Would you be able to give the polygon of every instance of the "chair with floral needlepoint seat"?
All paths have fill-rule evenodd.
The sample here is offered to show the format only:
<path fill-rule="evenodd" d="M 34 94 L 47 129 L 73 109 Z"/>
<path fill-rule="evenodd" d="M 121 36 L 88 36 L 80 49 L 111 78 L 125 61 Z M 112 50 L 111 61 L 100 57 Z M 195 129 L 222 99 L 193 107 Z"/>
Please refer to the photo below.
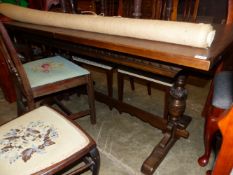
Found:
<path fill-rule="evenodd" d="M 91 71 L 92 70 L 105 74 L 107 87 L 107 95 L 112 98 L 113 96 L 113 78 L 114 66 L 112 63 L 105 61 L 102 60 L 98 58 L 94 58 L 81 55 L 77 55 L 79 54 L 72 56 L 72 60 L 79 65 Z M 46 2 L 44 7 L 43 10 L 47 11 L 51 11 L 51 5 L 48 5 L 52 3 L 52 2 L 56 2 L 61 4 L 61 11 L 64 12 L 76 14 L 78 13 L 77 6 L 78 1 L 76 0 L 71 0 L 67 1 L 68 6 L 72 7 L 70 9 L 66 8 L 66 5 L 64 0 L 45 0 L 45 2 Z M 93 8 L 94 11 L 84 11 L 80 13 L 84 15 L 87 14 L 95 14 L 96 10 L 95 12 L 95 8 Z M 93 3 L 87 2 L 86 1 L 87 4 L 90 3 L 89 7 L 93 6 L 95 5 L 90 5 Z M 110 104 L 110 109 L 112 109 L 112 107 Z"/>
<path fill-rule="evenodd" d="M 7 64 L 10 71 L 11 72 L 17 95 L 18 116 L 24 113 L 32 110 L 36 108 L 36 101 L 44 98 L 42 97 L 48 97 L 52 96 L 53 102 L 55 102 L 63 111 L 69 115 L 71 119 L 76 119 L 88 115 L 90 115 L 92 125 L 96 123 L 96 119 L 94 97 L 94 92 L 92 78 L 90 72 L 83 68 L 60 56 L 55 56 L 34 61 L 22 64 L 15 49 L 9 36 L 5 28 L 1 22 L 0 25 L 0 51 L 4 58 L 6 64 Z M 70 110 L 61 103 L 55 96 L 57 93 L 75 88 L 82 85 L 86 85 L 87 90 L 89 109 L 75 113 L 71 114 Z"/>
<path fill-rule="evenodd" d="M 27 175 L 31 174 L 38 175 L 49 175 L 66 172 L 69 175 L 80 173 L 91 169 L 93 175 L 98 175 L 100 163 L 99 151 L 97 150 L 95 141 L 77 124 L 70 120 L 65 116 L 51 108 L 45 106 L 41 106 L 1 126 L 0 127 L 0 174 L 5 175 L 16 175 L 20 174 Z"/>

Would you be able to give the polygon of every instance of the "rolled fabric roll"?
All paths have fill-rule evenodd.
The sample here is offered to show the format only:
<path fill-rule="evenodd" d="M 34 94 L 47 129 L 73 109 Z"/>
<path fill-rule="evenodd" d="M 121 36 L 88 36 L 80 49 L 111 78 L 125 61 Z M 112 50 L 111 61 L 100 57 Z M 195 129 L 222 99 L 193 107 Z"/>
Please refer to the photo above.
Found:
<path fill-rule="evenodd" d="M 201 24 L 182 22 L 166 21 L 160 20 L 140 19 L 136 19 L 117 17 L 108 17 L 93 15 L 83 15 L 62 13 L 50 12 L 43 11 L 25 8 L 10 4 L 2 3 L 0 5 L 0 13 L 4 15 L 17 21 L 42 25 L 52 26 L 73 29 L 107 34 L 137 38 L 158 41 L 171 43 L 184 45 L 196 47 L 205 48 L 209 47 L 214 39 L 215 33 L 213 27 L 209 24 Z"/>

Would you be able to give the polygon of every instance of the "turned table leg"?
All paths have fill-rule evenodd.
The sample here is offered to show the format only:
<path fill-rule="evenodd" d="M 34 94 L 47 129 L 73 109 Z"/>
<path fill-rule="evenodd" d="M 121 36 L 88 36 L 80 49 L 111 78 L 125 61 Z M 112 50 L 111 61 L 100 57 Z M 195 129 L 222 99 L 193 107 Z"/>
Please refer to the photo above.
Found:
<path fill-rule="evenodd" d="M 169 105 L 168 109 L 169 111 L 169 116 L 167 126 L 165 131 L 164 136 L 157 146 L 156 144 L 154 149 L 150 155 L 144 162 L 141 168 L 141 171 L 145 174 L 151 175 L 156 169 L 162 161 L 170 149 L 180 137 L 188 138 L 189 134 L 185 129 L 188 125 L 191 120 L 191 118 L 183 115 L 185 110 L 186 104 L 187 94 L 187 90 L 185 89 L 186 77 L 185 75 L 181 75 L 179 76 L 178 76 L 177 80 L 173 86 L 170 90 Z M 181 133 L 177 131 L 182 131 L 182 135 Z"/>

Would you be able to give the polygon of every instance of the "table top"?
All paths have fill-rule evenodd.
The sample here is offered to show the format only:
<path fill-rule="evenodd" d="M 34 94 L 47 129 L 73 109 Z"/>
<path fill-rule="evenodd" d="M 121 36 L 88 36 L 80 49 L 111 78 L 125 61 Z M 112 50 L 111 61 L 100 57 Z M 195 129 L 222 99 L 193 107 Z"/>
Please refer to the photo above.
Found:
<path fill-rule="evenodd" d="M 13 27 L 15 29 L 39 35 L 51 37 L 55 39 L 59 39 L 70 42 L 109 50 L 143 57 L 150 59 L 164 62 L 182 66 L 190 68 L 194 68 L 200 70 L 208 71 L 221 59 L 221 55 L 233 49 L 233 25 L 214 25 L 216 32 L 215 38 L 210 48 L 205 49 L 186 46 L 168 43 L 146 40 L 134 38 L 124 37 L 105 34 L 69 29 L 38 25 L 32 24 L 13 21 L 4 23 L 9 27 Z"/>

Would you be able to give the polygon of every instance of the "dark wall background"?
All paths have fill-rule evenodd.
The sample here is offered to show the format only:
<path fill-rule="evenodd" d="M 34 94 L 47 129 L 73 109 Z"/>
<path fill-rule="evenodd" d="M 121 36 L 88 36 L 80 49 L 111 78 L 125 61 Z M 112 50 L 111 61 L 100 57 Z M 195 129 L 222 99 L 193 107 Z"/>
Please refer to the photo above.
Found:
<path fill-rule="evenodd" d="M 200 0 L 198 15 L 199 19 L 205 19 L 200 21 L 206 21 L 219 23 L 224 19 L 226 18 L 227 6 L 227 4 L 228 0 Z M 152 11 L 151 13 L 152 1 L 154 0 L 142 0 L 142 18 L 150 18 Z M 124 6 L 123 4 L 124 10 L 124 15 L 122 16 L 128 16 L 126 17 L 132 16 L 133 8 L 133 1 L 135 0 L 123 0 Z M 114 3 L 115 11 L 115 15 L 117 15 L 118 0 L 106 0 L 106 5 L 109 6 L 109 4 Z M 177 10 L 181 13 L 182 13 L 182 2 L 183 4 L 185 0 L 181 0 L 179 1 L 180 5 L 180 9 Z M 95 0 L 97 5 L 97 10 L 99 13 L 100 9 L 100 0 Z"/>
<path fill-rule="evenodd" d="M 200 16 L 213 17 L 213 21 L 218 23 L 222 21 L 222 19 L 224 19 L 226 18 L 227 10 L 227 1 L 229 0 L 200 0 L 200 3 L 198 12 L 198 16 Z"/>

